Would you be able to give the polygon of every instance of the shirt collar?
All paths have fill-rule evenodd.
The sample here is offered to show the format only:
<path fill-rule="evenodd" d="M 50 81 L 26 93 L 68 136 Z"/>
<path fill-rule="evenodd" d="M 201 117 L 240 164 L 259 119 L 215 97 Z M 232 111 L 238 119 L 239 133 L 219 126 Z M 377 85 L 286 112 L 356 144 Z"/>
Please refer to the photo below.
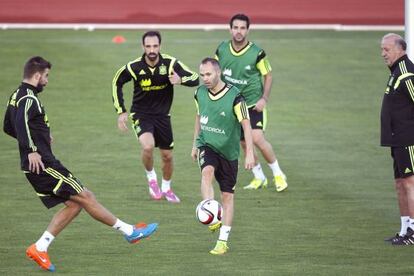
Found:
<path fill-rule="evenodd" d="M 401 61 L 406 59 L 408 58 L 407 55 L 403 55 L 403 56 L 396 60 L 389 68 L 391 72 L 393 72 Z"/>
<path fill-rule="evenodd" d="M 40 93 L 40 92 L 37 87 L 34 86 L 28 83 L 24 82 L 22 82 L 22 86 L 24 86 L 28 88 L 34 92 L 34 94 L 36 94 Z"/>

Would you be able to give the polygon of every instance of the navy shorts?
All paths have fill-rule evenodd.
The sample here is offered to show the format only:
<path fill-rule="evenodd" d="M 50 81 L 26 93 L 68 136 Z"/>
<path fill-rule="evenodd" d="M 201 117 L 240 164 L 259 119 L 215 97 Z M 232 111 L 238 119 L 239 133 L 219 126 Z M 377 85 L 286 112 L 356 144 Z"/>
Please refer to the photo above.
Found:
<path fill-rule="evenodd" d="M 267 119 L 267 110 L 265 107 L 262 112 L 259 112 L 255 110 L 253 110 L 254 106 L 248 108 L 250 120 L 250 122 L 252 130 L 256 129 L 260 129 L 264 131 L 266 129 Z M 244 132 L 242 127 L 241 129 L 241 139 L 239 140 L 244 140 Z"/>
<path fill-rule="evenodd" d="M 70 195 L 76 195 L 82 192 L 84 188 L 80 181 L 72 175 L 70 171 L 65 168 L 60 162 L 55 163 L 55 164 L 48 166 L 45 165 L 45 170 L 38 174 L 29 172 L 25 172 L 26 177 L 34 189 L 44 205 L 48 208 L 51 208 L 70 199 Z"/>
<path fill-rule="evenodd" d="M 198 160 L 201 171 L 203 170 L 203 168 L 209 165 L 214 167 L 214 174 L 215 178 L 219 185 L 221 191 L 223 192 L 234 193 L 235 188 L 237 180 L 238 166 L 238 160 L 234 160 L 230 161 L 226 159 L 217 153 L 207 146 L 204 146 L 199 148 Z"/>
<path fill-rule="evenodd" d="M 413 175 L 414 152 L 414 146 L 407 146 L 405 147 L 391 147 L 391 155 L 393 159 L 394 177 L 395 179 L 400 178 L 406 178 Z"/>
<path fill-rule="evenodd" d="M 155 147 L 159 147 L 161 149 L 167 149 L 165 150 L 173 149 L 174 143 L 173 139 L 173 135 L 170 116 L 163 117 L 141 118 L 136 118 L 135 116 L 132 118 L 133 128 L 137 136 L 138 137 L 144 133 L 148 132 L 152 134 L 154 138 L 155 143 Z"/>

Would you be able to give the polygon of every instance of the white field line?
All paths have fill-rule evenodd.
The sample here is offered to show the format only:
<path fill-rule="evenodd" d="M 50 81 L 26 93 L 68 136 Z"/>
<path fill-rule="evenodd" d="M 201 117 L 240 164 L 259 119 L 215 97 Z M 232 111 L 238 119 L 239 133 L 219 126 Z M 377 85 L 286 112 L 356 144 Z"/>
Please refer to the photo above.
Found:
<path fill-rule="evenodd" d="M 98 29 L 106 30 L 111 29 L 129 29 L 133 30 L 138 29 L 166 29 L 199 30 L 203 30 L 207 31 L 214 30 L 221 30 L 229 28 L 228 24 L 121 24 L 77 23 L 63 24 L 55 23 L 57 24 L 29 23 L 0 23 L 0 27 L 2 30 L 15 29 L 60 29 L 87 30 L 92 31 Z M 253 24 L 250 29 L 267 30 L 325 30 L 348 31 L 404 31 L 404 25 L 352 25 L 330 24 Z"/>

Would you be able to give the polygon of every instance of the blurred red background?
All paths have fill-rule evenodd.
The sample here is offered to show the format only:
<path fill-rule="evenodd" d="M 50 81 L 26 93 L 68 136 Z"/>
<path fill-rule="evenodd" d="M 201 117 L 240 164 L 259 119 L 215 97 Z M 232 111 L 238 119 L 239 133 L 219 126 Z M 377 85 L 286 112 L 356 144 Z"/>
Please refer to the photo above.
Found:
<path fill-rule="evenodd" d="M 227 23 L 232 14 L 239 13 L 245 13 L 251 17 L 253 23 L 272 24 L 344 24 L 357 25 L 361 24 L 376 25 L 404 25 L 404 0 L 290 0 L 242 0 L 238 1 L 230 0 L 212 0 L 208 1 L 192 0 L 171 1 L 163 0 L 101 0 L 97 1 L 79 0 L 42 0 L 36 1 L 30 0 L 1 0 L 0 23 L 177 23 L 201 23 L 220 24 Z"/>

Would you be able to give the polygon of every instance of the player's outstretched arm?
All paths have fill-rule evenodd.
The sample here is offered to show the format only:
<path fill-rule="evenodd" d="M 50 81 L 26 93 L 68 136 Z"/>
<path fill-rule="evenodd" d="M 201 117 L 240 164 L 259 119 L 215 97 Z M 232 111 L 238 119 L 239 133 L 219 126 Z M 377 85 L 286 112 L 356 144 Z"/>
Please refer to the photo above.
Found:
<path fill-rule="evenodd" d="M 196 140 L 199 134 L 200 130 L 200 124 L 199 119 L 200 121 L 200 116 L 198 115 L 196 115 L 195 122 L 194 130 L 193 143 L 191 154 L 193 161 L 195 161 L 197 160 L 197 156 L 198 150 L 196 146 Z"/>
<path fill-rule="evenodd" d="M 181 84 L 182 81 L 180 76 L 173 70 L 171 74 L 169 76 L 169 80 L 172 85 L 176 85 Z"/>
<path fill-rule="evenodd" d="M 241 123 L 244 133 L 245 142 L 246 146 L 245 161 L 245 169 L 249 170 L 253 168 L 255 164 L 254 154 L 253 152 L 253 148 L 252 131 L 249 119 L 244 119 L 239 123 Z"/>
<path fill-rule="evenodd" d="M 254 110 L 259 111 L 257 112 L 262 112 L 265 107 L 267 103 L 269 98 L 272 85 L 272 76 L 271 72 L 270 72 L 263 76 L 263 93 L 262 97 L 258 100 L 254 108 Z"/>
<path fill-rule="evenodd" d="M 177 61 L 174 65 L 173 69 L 173 73 L 176 73 L 180 79 L 180 84 L 186 86 L 191 87 L 198 86 L 199 84 L 199 77 L 197 73 L 190 70 L 186 65 L 179 61 Z"/>
<path fill-rule="evenodd" d="M 115 109 L 118 114 L 120 114 L 126 112 L 126 109 L 124 103 L 123 92 L 123 88 L 124 84 L 132 80 L 132 76 L 130 72 L 128 71 L 127 66 L 122 66 L 116 73 L 112 81 L 112 98 Z"/>

